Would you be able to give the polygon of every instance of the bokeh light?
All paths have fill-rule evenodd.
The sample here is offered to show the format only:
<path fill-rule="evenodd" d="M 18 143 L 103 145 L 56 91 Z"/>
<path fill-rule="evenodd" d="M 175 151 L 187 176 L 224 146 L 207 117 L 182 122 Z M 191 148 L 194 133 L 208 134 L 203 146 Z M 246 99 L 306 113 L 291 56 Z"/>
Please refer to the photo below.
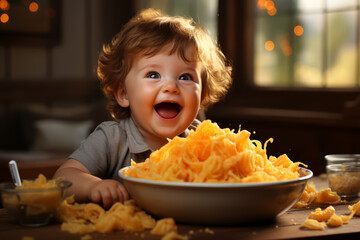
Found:
<path fill-rule="evenodd" d="M 275 6 L 274 2 L 271 0 L 266 0 L 264 4 L 265 8 L 268 10 L 274 8 Z"/>
<path fill-rule="evenodd" d="M 10 7 L 10 5 L 8 1 L 6 0 L 0 0 L 0 9 L 5 11 L 9 9 Z"/>
<path fill-rule="evenodd" d="M 257 3 L 258 8 L 261 10 L 266 10 L 268 14 L 268 15 L 273 16 L 277 13 L 277 8 L 276 10 L 275 3 L 274 4 L 273 0 L 258 0 Z"/>
<path fill-rule="evenodd" d="M 36 2 L 32 2 L 29 4 L 29 8 L 30 12 L 34 12 L 38 11 L 39 7 L 39 6 Z"/>
<path fill-rule="evenodd" d="M 304 32 L 304 30 L 302 26 L 298 25 L 294 27 L 294 34 L 298 36 L 301 36 Z"/>
<path fill-rule="evenodd" d="M 274 16 L 277 12 L 277 10 L 274 6 L 273 8 L 267 10 L 267 12 L 270 16 Z"/>
<path fill-rule="evenodd" d="M 1 23 L 7 23 L 9 20 L 9 15 L 5 13 L 3 13 L 2 15 L 1 13 L 0 19 Z"/>
<path fill-rule="evenodd" d="M 273 50 L 275 46 L 274 42 L 269 40 L 269 42 L 268 40 L 265 44 L 265 49 L 268 51 L 272 51 Z"/>
<path fill-rule="evenodd" d="M 258 0 L 257 5 L 259 9 L 264 10 L 265 8 L 265 4 L 266 0 Z"/>

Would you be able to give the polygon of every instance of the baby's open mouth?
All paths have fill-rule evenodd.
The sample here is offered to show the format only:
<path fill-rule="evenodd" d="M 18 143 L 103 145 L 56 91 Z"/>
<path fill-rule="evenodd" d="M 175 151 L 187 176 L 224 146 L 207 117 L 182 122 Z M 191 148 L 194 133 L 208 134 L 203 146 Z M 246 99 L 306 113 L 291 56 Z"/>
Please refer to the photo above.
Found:
<path fill-rule="evenodd" d="M 178 115 L 182 108 L 178 103 L 172 102 L 162 102 L 160 103 L 155 105 L 154 108 L 157 113 L 163 118 L 167 119 L 171 119 L 176 117 Z"/>

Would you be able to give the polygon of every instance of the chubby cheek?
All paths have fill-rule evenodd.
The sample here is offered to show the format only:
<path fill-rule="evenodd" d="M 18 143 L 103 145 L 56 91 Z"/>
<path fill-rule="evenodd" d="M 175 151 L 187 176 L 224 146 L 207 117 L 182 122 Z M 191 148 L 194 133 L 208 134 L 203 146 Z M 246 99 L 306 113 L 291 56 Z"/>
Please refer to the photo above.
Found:
<path fill-rule="evenodd" d="M 189 102 L 188 104 L 190 107 L 190 108 L 195 110 L 196 109 L 200 108 L 200 104 L 201 100 L 199 96 L 192 96 L 192 100 L 191 97 L 187 98 Z"/>
<path fill-rule="evenodd" d="M 196 116 L 199 109 L 200 109 L 201 99 L 201 89 L 199 88 L 194 88 L 189 91 L 186 92 L 190 93 L 185 95 L 187 96 L 184 96 L 186 108 L 185 110 L 190 114 Z"/>
<path fill-rule="evenodd" d="M 136 112 L 140 114 L 150 114 L 153 110 L 154 97 L 151 91 L 146 91 L 138 89 L 139 90 L 135 90 L 132 94 L 132 97 L 130 101 L 131 110 L 132 112 Z"/>

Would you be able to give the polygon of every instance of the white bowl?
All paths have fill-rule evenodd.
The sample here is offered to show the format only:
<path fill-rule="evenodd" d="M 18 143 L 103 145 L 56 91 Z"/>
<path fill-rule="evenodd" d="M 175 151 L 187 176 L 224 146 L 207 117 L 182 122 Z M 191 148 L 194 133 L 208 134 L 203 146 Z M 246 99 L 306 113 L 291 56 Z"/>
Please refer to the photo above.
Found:
<path fill-rule="evenodd" d="M 176 222 L 183 223 L 203 225 L 229 225 L 272 220 L 285 212 L 293 206 L 301 195 L 305 187 L 307 180 L 313 176 L 312 171 L 304 168 L 300 168 L 300 178 L 295 180 L 257 183 L 190 183 L 158 181 L 147 180 L 125 176 L 122 171 L 128 167 L 119 170 L 119 174 L 131 196 L 140 207 L 152 215 L 160 218 L 169 217 L 173 217 Z"/>

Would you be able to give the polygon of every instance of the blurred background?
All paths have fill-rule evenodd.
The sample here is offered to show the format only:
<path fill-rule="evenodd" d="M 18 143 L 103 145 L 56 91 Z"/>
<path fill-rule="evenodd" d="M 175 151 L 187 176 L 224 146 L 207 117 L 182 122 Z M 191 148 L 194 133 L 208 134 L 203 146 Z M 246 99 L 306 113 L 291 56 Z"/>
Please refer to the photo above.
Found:
<path fill-rule="evenodd" d="M 0 167 L 2 180 L 8 178 L 6 162 L 12 159 L 18 160 L 23 175 L 32 177 L 40 172 L 50 175 L 94 128 L 99 122 L 111 119 L 106 109 L 106 102 L 99 88 L 96 74 L 97 58 L 103 44 L 108 42 L 139 9 L 151 7 L 157 8 L 169 14 L 191 17 L 210 32 L 217 41 L 233 67 L 233 85 L 229 94 L 220 102 L 206 111 L 206 116 L 224 128 L 247 129 L 252 133 L 251 138 L 263 142 L 272 137 L 275 141 L 267 147 L 268 155 L 278 156 L 285 153 L 294 161 L 301 161 L 317 174 L 325 172 L 324 155 L 336 153 L 360 153 L 360 25 L 360 4 L 358 0 L 156 0 L 119 1 L 115 0 L 0 0 Z"/>

